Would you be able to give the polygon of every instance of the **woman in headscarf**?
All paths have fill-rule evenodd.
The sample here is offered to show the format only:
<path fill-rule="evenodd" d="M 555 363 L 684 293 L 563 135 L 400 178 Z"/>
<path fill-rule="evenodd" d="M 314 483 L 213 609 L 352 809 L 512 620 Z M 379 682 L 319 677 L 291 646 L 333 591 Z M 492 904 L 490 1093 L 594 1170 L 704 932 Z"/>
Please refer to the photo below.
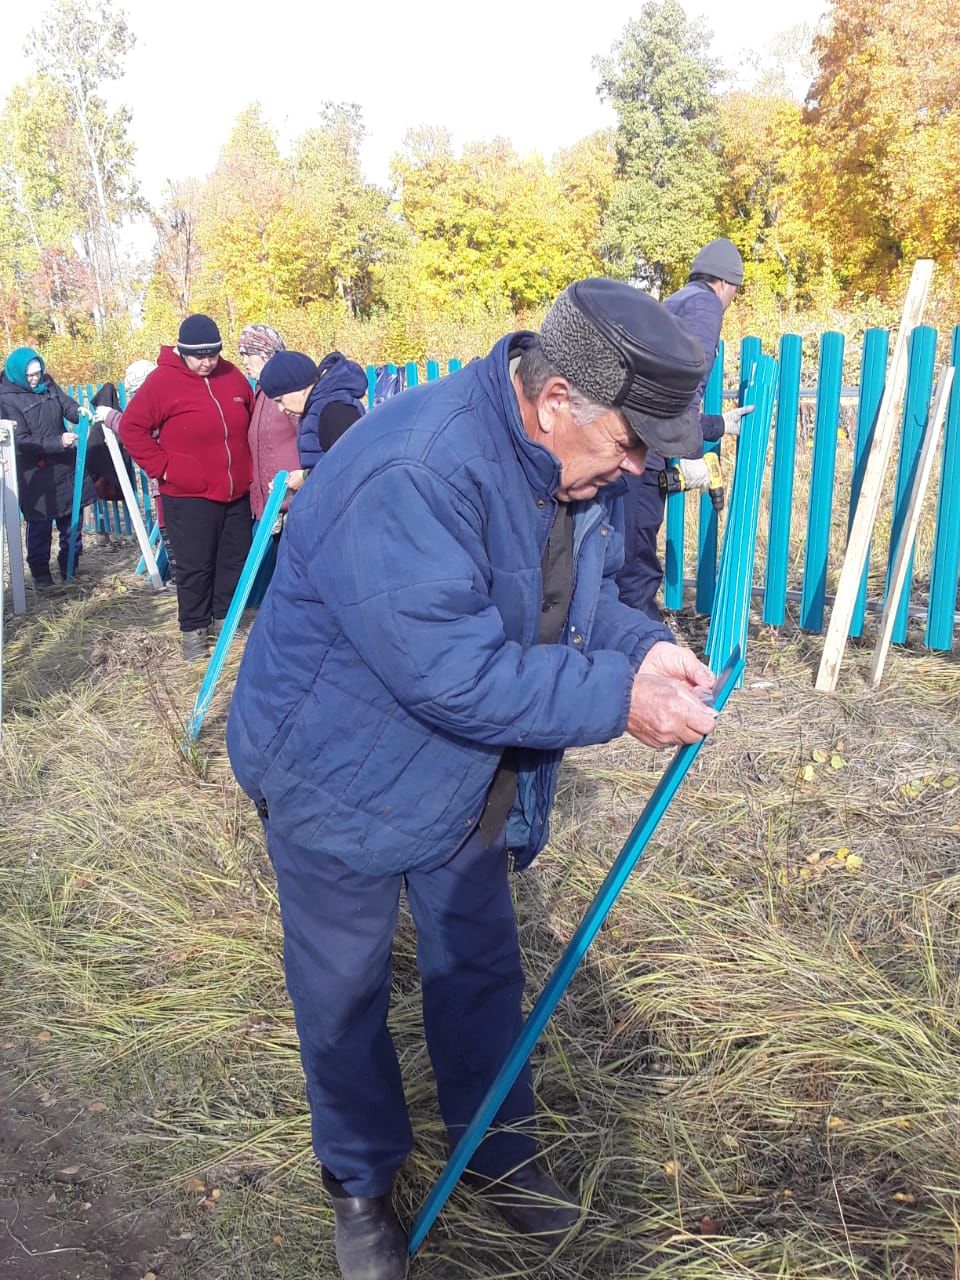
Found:
<path fill-rule="evenodd" d="M 0 383 L 0 417 L 14 422 L 20 505 L 26 525 L 27 562 L 37 591 L 46 591 L 53 587 L 50 565 L 53 521 L 59 532 L 58 564 L 61 578 L 66 581 L 78 434 L 65 429 L 65 420 L 77 425 L 82 408 L 46 373 L 44 361 L 37 351 L 26 346 L 14 350 L 6 360 Z M 81 492 L 81 508 L 95 501 L 92 478 L 85 474 Z M 79 529 L 76 546 L 77 562 L 83 549 Z"/>
<path fill-rule="evenodd" d="M 251 510 L 255 520 L 261 519 L 274 476 L 281 470 L 288 471 L 288 487 L 295 492 L 303 482 L 304 474 L 300 467 L 297 439 L 298 435 L 297 423 L 273 400 L 258 389 L 249 431 L 249 442 L 252 458 Z M 239 336 L 238 347 L 242 365 L 251 381 L 257 383 L 264 365 L 277 352 L 286 349 L 282 336 L 271 326 L 257 323 L 246 326 Z M 286 511 L 289 501 L 281 509 Z"/>

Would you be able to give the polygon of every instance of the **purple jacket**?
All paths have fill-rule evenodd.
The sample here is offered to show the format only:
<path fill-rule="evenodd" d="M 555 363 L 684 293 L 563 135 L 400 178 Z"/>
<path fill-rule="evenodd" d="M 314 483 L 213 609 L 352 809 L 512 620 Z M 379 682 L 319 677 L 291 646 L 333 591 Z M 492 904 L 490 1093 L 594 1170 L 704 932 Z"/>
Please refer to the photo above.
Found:
<path fill-rule="evenodd" d="M 290 417 L 270 398 L 258 391 L 249 430 L 249 442 L 252 459 L 252 480 L 250 492 L 251 509 L 255 519 L 261 518 L 269 493 L 269 485 L 278 471 L 299 469 L 300 463 L 297 444 L 298 430 L 297 420 Z M 283 505 L 282 510 L 287 511 L 289 499 Z"/>

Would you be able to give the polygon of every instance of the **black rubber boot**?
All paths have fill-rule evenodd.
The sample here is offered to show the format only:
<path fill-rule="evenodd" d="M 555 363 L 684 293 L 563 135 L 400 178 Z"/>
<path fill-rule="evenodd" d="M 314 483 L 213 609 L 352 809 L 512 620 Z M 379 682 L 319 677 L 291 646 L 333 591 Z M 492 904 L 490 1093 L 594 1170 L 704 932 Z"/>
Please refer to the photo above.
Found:
<path fill-rule="evenodd" d="M 322 1182 L 332 1198 L 336 1221 L 335 1236 L 336 1255 L 343 1280 L 403 1280 L 407 1273 L 408 1251 L 407 1235 L 394 1212 L 391 1193 L 375 1197 L 351 1197 L 336 1180 L 323 1169 Z"/>
<path fill-rule="evenodd" d="M 197 661 L 206 657 L 207 650 L 208 628 L 202 628 L 181 633 L 181 654 L 184 661 Z"/>
<path fill-rule="evenodd" d="M 581 1210 L 577 1201 L 548 1174 L 538 1167 L 535 1161 L 531 1161 L 496 1181 L 471 1172 L 464 1174 L 464 1181 L 477 1189 L 490 1204 L 496 1207 L 513 1230 L 526 1236 L 556 1237 L 567 1233 L 578 1221 Z"/>

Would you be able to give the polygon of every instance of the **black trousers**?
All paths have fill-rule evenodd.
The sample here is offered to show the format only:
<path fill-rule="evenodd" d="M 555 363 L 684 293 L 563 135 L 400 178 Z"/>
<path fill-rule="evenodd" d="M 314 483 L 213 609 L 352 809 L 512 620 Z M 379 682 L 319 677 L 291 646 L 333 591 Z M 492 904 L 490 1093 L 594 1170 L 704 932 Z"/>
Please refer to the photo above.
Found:
<path fill-rule="evenodd" d="M 162 500 L 168 542 L 174 553 L 180 630 L 186 632 L 205 628 L 214 620 L 222 620 L 226 616 L 251 544 L 252 518 L 248 495 L 227 504 L 202 498 L 183 498 L 164 495 Z"/>
<path fill-rule="evenodd" d="M 664 518 L 664 496 L 659 489 L 656 471 L 650 470 L 639 476 L 627 475 L 628 490 L 624 497 L 624 565 L 616 579 L 621 600 L 632 607 L 640 610 L 654 620 L 661 620 L 662 614 L 656 598 L 662 582 L 663 570 L 657 551 L 658 534 Z"/>

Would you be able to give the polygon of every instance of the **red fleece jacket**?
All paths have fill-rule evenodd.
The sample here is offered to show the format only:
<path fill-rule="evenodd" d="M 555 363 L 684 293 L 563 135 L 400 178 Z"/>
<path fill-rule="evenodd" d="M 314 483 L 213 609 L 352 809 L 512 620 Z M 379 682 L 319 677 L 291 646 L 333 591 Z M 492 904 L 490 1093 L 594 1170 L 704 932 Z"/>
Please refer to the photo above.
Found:
<path fill-rule="evenodd" d="M 252 469 L 248 433 L 255 395 L 245 377 L 235 366 L 222 358 L 208 378 L 191 372 L 172 347 L 161 347 L 157 368 L 149 374 L 123 414 L 119 426 L 120 438 L 130 454 L 149 476 L 159 481 L 160 493 L 175 497 L 200 497 L 226 503 L 249 493 Z"/>

